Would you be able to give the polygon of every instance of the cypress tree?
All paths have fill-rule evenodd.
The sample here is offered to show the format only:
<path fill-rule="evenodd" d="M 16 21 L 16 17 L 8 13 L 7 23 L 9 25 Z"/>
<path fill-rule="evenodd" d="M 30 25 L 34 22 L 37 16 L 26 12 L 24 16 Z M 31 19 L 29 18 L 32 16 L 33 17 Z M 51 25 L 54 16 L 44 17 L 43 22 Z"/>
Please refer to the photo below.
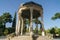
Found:
<path fill-rule="evenodd" d="M 16 12 L 15 12 L 12 24 L 13 32 L 15 32 L 16 22 Z"/>

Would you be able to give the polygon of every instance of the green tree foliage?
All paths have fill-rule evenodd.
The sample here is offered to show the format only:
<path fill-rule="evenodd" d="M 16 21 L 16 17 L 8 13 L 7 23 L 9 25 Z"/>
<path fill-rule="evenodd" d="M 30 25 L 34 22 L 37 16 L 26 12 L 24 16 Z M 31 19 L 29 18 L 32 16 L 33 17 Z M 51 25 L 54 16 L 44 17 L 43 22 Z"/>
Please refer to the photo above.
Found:
<path fill-rule="evenodd" d="M 29 28 L 30 22 L 29 24 L 29 20 L 28 18 L 25 22 L 25 28 L 24 26 L 25 31 L 29 32 Z"/>
<path fill-rule="evenodd" d="M 5 12 L 6 13 L 3 13 L 2 17 L 1 15 L 3 22 L 4 26 L 4 28 L 7 22 L 11 23 L 12 21 L 12 17 L 9 12 Z"/>
<path fill-rule="evenodd" d="M 16 22 L 16 11 L 12 22 L 12 27 L 14 31 L 12 32 L 15 32 Z"/>
<path fill-rule="evenodd" d="M 60 37 L 60 28 L 54 27 L 53 28 L 46 30 L 45 29 L 46 33 L 54 34 L 52 35 L 55 37 L 57 33 Z"/>
<path fill-rule="evenodd" d="M 8 29 L 5 29 L 4 31 L 4 35 L 7 35 L 9 33 Z"/>
<path fill-rule="evenodd" d="M 34 31 L 37 35 L 40 31 L 38 29 L 38 24 L 40 24 L 41 26 L 41 24 L 40 20 L 36 19 L 32 21 L 36 24 L 36 27 Z M 39 32 L 38 33 L 38 31 L 39 31 Z"/>
<path fill-rule="evenodd" d="M 0 17 L 0 28 L 2 28 L 3 24 L 2 17 Z"/>
<path fill-rule="evenodd" d="M 51 28 L 50 31 L 51 35 L 52 33 L 54 38 L 56 36 L 55 29 L 55 28 Z"/>
<path fill-rule="evenodd" d="M 12 27 L 10 27 L 8 28 L 9 34 L 12 33 L 14 32 L 12 31 L 14 31 Z"/>
<path fill-rule="evenodd" d="M 16 27 L 16 11 L 13 19 L 12 26 L 12 27 Z"/>
<path fill-rule="evenodd" d="M 34 31 L 35 34 L 38 34 L 38 27 L 37 25 Z"/>
<path fill-rule="evenodd" d="M 28 25 L 29 27 L 29 20 L 28 19 L 24 21 L 24 24 L 23 33 L 30 31 L 27 29 L 30 29 L 26 26 Z"/>
<path fill-rule="evenodd" d="M 5 25 L 6 25 L 7 22 L 11 23 L 12 21 L 12 17 L 10 13 L 8 12 L 4 12 L 6 13 L 2 13 L 4 14 L 0 16 L 0 35 L 3 34 L 1 35 L 6 34 L 7 34 L 7 30 Z"/>
<path fill-rule="evenodd" d="M 51 34 L 55 34 L 55 28 L 51 28 L 50 31 Z"/>
<path fill-rule="evenodd" d="M 60 36 L 60 28 L 58 28 L 58 33 Z"/>
<path fill-rule="evenodd" d="M 40 30 L 38 30 L 38 34 L 41 35 L 42 31 Z"/>
<path fill-rule="evenodd" d="M 44 31 L 47 33 L 50 33 L 50 29 L 48 29 Z"/>
<path fill-rule="evenodd" d="M 52 18 L 52 20 L 60 19 L 60 13 L 56 13 Z M 60 35 L 60 28 L 57 29 L 56 27 L 55 33 Z M 52 30 L 51 29 L 51 31 L 52 31 Z"/>
<path fill-rule="evenodd" d="M 56 13 L 52 18 L 52 20 L 59 19 L 60 19 L 60 13 Z"/>
<path fill-rule="evenodd" d="M 3 24 L 2 17 L 0 15 L 0 36 L 3 35 L 3 27 L 4 29 Z"/>

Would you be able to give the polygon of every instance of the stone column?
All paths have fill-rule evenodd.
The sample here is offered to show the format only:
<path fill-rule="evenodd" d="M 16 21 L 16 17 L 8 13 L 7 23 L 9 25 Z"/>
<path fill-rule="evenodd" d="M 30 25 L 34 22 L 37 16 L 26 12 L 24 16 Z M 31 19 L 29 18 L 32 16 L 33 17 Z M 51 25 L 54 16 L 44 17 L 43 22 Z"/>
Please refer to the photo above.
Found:
<path fill-rule="evenodd" d="M 41 13 L 41 20 L 42 32 L 42 36 L 45 36 L 44 29 L 43 18 L 43 12 L 39 12 Z"/>
<path fill-rule="evenodd" d="M 20 16 L 18 12 L 18 18 L 16 26 L 16 35 L 19 35 L 20 27 L 20 23 L 21 19 L 20 21 Z"/>
<path fill-rule="evenodd" d="M 22 21 L 21 30 L 21 35 L 23 35 L 23 18 L 21 16 Z"/>
<path fill-rule="evenodd" d="M 32 24 L 33 20 L 33 9 L 34 8 L 30 7 L 30 33 L 31 37 L 33 34 L 32 29 L 33 31 L 33 22 Z"/>

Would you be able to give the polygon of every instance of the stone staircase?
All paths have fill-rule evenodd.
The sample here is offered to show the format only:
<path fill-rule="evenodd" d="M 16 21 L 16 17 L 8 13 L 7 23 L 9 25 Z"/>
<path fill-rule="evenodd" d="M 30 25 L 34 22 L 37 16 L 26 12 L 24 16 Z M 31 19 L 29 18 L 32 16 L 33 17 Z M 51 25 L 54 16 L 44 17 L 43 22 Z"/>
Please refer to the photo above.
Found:
<path fill-rule="evenodd" d="M 26 34 L 21 36 L 22 35 L 14 36 L 14 34 L 9 34 L 11 35 L 7 36 L 6 40 L 53 40 L 53 36 L 52 38 L 51 34 L 47 34 L 46 36 L 34 35 L 33 36 L 27 35 Z M 29 33 L 28 32 L 28 34 L 29 34 Z"/>
<path fill-rule="evenodd" d="M 32 40 L 32 37 L 30 36 L 16 36 L 12 38 L 7 38 L 7 40 Z"/>
<path fill-rule="evenodd" d="M 36 39 L 39 40 L 53 40 L 53 39 L 46 36 L 40 36 Z"/>
<path fill-rule="evenodd" d="M 8 40 L 53 40 L 53 39 L 47 36 L 14 36 L 16 37 L 8 38 L 6 39 Z"/>

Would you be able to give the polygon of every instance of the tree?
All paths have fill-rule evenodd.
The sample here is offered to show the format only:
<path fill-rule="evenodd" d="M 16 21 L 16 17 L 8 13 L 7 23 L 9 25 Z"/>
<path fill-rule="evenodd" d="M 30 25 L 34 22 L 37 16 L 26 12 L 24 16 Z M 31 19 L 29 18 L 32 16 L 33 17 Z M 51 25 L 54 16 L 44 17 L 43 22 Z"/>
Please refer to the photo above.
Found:
<path fill-rule="evenodd" d="M 60 13 L 56 13 L 52 18 L 52 20 L 60 19 Z M 55 32 L 56 33 L 60 35 L 60 30 L 59 32 L 60 29 L 56 29 Z M 54 32 L 53 31 L 53 33 L 54 33 Z"/>
<path fill-rule="evenodd" d="M 24 22 L 24 26 L 23 30 L 24 34 L 25 32 L 29 32 L 29 27 L 27 27 L 27 24 L 29 26 L 29 20 L 28 19 L 26 20 L 25 18 Z"/>
<path fill-rule="evenodd" d="M 33 21 L 36 25 L 36 26 L 35 30 L 34 30 L 37 35 L 38 33 L 38 24 L 42 24 L 41 23 L 40 19 L 39 21 L 38 18 L 34 19 Z"/>
<path fill-rule="evenodd" d="M 4 35 L 7 35 L 9 33 L 8 29 L 5 29 L 4 31 Z"/>
<path fill-rule="evenodd" d="M 56 13 L 52 18 L 52 20 L 59 19 L 60 19 L 60 13 Z"/>
<path fill-rule="evenodd" d="M 0 15 L 0 35 L 3 35 L 4 28 L 3 25 L 2 17 Z"/>
<path fill-rule="evenodd" d="M 51 35 L 52 33 L 54 38 L 56 36 L 55 29 L 55 28 L 51 28 L 50 31 Z"/>
<path fill-rule="evenodd" d="M 58 33 L 60 36 L 60 28 L 58 28 Z"/>
<path fill-rule="evenodd" d="M 3 24 L 2 17 L 0 15 L 0 28 L 2 28 Z"/>
<path fill-rule="evenodd" d="M 12 22 L 12 27 L 14 30 L 15 33 L 16 21 L 16 11 Z"/>
<path fill-rule="evenodd" d="M 13 31 L 14 31 L 12 27 L 8 27 L 10 28 L 7 28 L 9 32 L 9 34 L 13 33 Z"/>
<path fill-rule="evenodd" d="M 5 12 L 1 17 L 2 17 L 2 19 L 4 27 L 7 27 L 5 26 L 7 22 L 11 23 L 12 21 L 12 17 L 9 12 Z"/>
<path fill-rule="evenodd" d="M 50 31 L 51 34 L 55 34 L 55 28 L 51 28 Z"/>

